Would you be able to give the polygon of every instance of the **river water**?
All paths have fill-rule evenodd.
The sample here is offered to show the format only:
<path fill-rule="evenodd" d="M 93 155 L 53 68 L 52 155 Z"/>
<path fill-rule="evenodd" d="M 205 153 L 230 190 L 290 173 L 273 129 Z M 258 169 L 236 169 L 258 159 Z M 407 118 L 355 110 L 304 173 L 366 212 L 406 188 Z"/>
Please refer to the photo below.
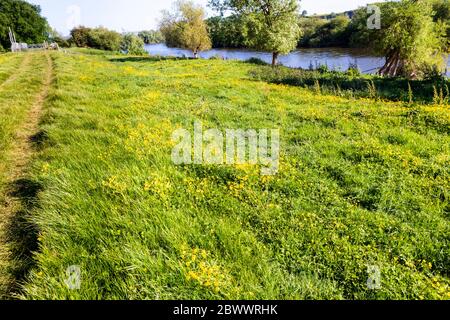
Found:
<path fill-rule="evenodd" d="M 301 68 L 305 69 L 309 68 L 311 64 L 315 67 L 319 65 L 327 65 L 330 69 L 339 70 L 347 70 L 350 64 L 356 63 L 363 73 L 374 73 L 384 64 L 385 58 L 375 57 L 359 49 L 343 48 L 303 48 L 292 52 L 287 55 L 280 56 L 279 62 L 285 66 L 293 68 Z M 272 61 L 272 53 L 254 51 L 242 49 L 213 49 L 201 53 L 199 57 L 207 59 L 216 56 L 225 59 L 231 59 L 244 61 L 253 58 L 258 58 L 268 63 Z M 170 48 L 163 44 L 152 44 L 144 46 L 147 52 L 152 55 L 182 57 L 192 57 L 192 51 L 176 48 Z M 449 71 L 446 75 L 450 76 L 450 60 L 448 66 Z"/>

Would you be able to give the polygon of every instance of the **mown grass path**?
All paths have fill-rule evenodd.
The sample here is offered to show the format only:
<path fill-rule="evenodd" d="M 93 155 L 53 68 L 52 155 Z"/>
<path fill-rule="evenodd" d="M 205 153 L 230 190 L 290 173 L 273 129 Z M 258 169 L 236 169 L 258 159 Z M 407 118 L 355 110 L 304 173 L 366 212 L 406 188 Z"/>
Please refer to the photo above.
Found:
<path fill-rule="evenodd" d="M 0 112 L 7 115 L 10 123 L 5 123 L 0 142 L 3 146 L 0 156 L 4 164 L 0 169 L 0 297 L 9 298 L 18 287 L 18 282 L 24 275 L 31 261 L 31 250 L 35 242 L 29 225 L 25 218 L 29 208 L 34 200 L 36 189 L 27 179 L 29 165 L 34 153 L 33 141 L 39 131 L 39 122 L 43 107 L 52 79 L 52 61 L 48 53 L 30 53 L 22 57 L 22 61 L 17 69 L 13 69 L 11 74 L 0 86 Z M 12 61 L 16 57 L 11 57 Z"/>

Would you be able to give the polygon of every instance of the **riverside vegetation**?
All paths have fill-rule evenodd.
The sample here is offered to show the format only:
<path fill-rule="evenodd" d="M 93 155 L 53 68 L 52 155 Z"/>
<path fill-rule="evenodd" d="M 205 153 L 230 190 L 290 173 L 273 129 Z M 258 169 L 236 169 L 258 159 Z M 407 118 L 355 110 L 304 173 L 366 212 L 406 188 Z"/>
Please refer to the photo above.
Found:
<path fill-rule="evenodd" d="M 173 59 L 122 56 L 101 51 L 77 49 L 66 53 L 52 53 L 54 79 L 45 103 L 33 160 L 28 170 L 28 179 L 39 191 L 26 208 L 26 222 L 21 225 L 34 253 L 32 263 L 27 264 L 14 296 L 25 299 L 395 299 L 450 299 L 450 210 L 449 201 L 450 179 L 450 113 L 446 100 L 410 101 L 387 101 L 381 97 L 338 96 L 319 85 L 304 89 L 289 81 L 275 81 L 264 76 L 266 66 L 234 61 Z M 281 128 L 280 172 L 274 176 L 264 177 L 257 166 L 176 166 L 171 162 L 172 134 L 178 128 L 192 129 L 194 121 L 202 121 L 205 128 Z M 44 52 L 31 55 L 0 55 L 1 155 L 3 164 L 14 143 L 14 131 L 24 119 L 23 115 L 40 83 L 39 74 L 31 71 L 45 63 Z M 76 265 L 81 269 L 81 288 L 71 291 L 66 284 L 68 267 Z M 377 266 L 381 272 L 381 288 L 373 291 L 367 288 L 368 266 Z M 29 78 L 26 71 L 15 78 L 8 78 L 25 59 L 33 59 L 24 65 L 36 78 Z M 0 168 L 0 179 L 4 191 L 8 165 Z M 9 265 L 23 264 L 24 255 L 12 256 Z M 414 98 L 420 96 L 416 84 L 411 86 Z"/>

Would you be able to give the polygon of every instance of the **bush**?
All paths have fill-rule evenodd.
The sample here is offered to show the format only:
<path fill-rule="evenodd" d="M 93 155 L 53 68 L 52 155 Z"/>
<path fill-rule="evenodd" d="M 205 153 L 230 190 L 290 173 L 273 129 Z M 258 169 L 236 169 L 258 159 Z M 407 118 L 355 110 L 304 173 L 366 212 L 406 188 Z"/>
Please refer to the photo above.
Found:
<path fill-rule="evenodd" d="M 88 46 L 92 48 L 103 50 L 112 51 L 119 51 L 122 37 L 119 33 L 107 29 L 102 27 L 93 29 L 88 33 Z"/>
<path fill-rule="evenodd" d="M 356 77 L 361 75 L 361 72 L 356 61 L 354 63 L 350 63 L 346 73 L 346 75 L 353 77 Z"/>
<path fill-rule="evenodd" d="M 78 47 L 88 47 L 96 49 L 111 51 L 119 51 L 122 38 L 120 34 L 114 31 L 109 30 L 105 28 L 101 27 L 93 29 L 81 26 L 76 28 L 71 31 L 71 42 L 75 44 Z"/>
<path fill-rule="evenodd" d="M 330 71 L 328 65 L 324 64 L 322 64 L 317 67 L 317 71 L 322 74 L 326 73 Z"/>
<path fill-rule="evenodd" d="M 71 30 L 71 41 L 75 46 L 80 47 L 88 47 L 89 39 L 89 34 L 91 30 L 92 29 L 81 26 Z"/>
<path fill-rule="evenodd" d="M 120 47 L 120 50 L 124 53 L 132 55 L 146 55 L 147 53 L 144 49 L 144 41 L 139 37 L 132 34 L 126 34 L 122 39 Z"/>
<path fill-rule="evenodd" d="M 139 32 L 138 37 L 139 37 L 143 40 L 145 44 L 149 44 L 162 43 L 164 42 L 164 38 L 161 32 L 159 31 L 151 30 L 147 30 L 149 31 L 143 31 Z"/>
<path fill-rule="evenodd" d="M 70 42 L 65 39 L 55 30 L 51 30 L 49 34 L 49 39 L 48 37 L 49 42 L 57 43 L 59 47 L 67 48 L 70 47 Z"/>
<path fill-rule="evenodd" d="M 245 61 L 250 64 L 261 65 L 265 66 L 269 64 L 262 60 L 261 59 L 252 57 L 253 58 L 251 58 Z"/>
<path fill-rule="evenodd" d="M 329 21 L 315 18 L 301 18 L 299 24 L 304 27 L 305 33 L 298 45 L 309 47 L 323 47 L 348 46 L 350 35 L 349 29 L 351 20 L 345 16 L 338 16 Z"/>

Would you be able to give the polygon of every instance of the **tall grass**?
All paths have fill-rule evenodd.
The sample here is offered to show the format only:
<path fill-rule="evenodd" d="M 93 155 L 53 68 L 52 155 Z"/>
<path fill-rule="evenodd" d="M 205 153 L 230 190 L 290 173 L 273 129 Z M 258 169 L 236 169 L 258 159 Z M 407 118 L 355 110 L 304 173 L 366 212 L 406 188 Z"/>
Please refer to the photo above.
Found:
<path fill-rule="evenodd" d="M 266 66 L 259 66 L 251 70 L 250 74 L 254 79 L 267 81 L 271 83 L 292 85 L 316 90 L 317 82 L 322 88 L 322 92 L 326 92 L 330 94 L 335 94 L 338 85 L 340 93 L 349 98 L 355 97 L 366 98 L 372 98 L 377 97 L 385 100 L 409 102 L 411 98 L 418 103 L 435 104 L 439 100 L 441 104 L 448 104 L 450 96 L 447 89 L 450 85 L 448 78 L 408 81 L 407 79 L 395 78 L 386 78 L 370 75 L 363 75 L 351 68 L 347 72 L 335 71 L 330 71 L 324 67 L 317 70 L 308 70 L 292 69 L 284 67 L 278 67 L 275 71 L 271 68 Z M 411 92 L 415 93 L 411 97 Z"/>
<path fill-rule="evenodd" d="M 28 299 L 224 299 L 444 299 L 449 297 L 449 151 L 450 146 L 448 109 L 439 106 L 406 108 L 402 104 L 363 99 L 347 99 L 296 87 L 257 81 L 248 74 L 255 67 L 245 63 L 216 60 L 124 59 L 100 55 L 83 55 L 57 55 L 55 87 L 51 93 L 42 127 L 44 137 L 41 154 L 34 164 L 34 178 L 45 187 L 33 219 L 40 229 L 37 265 L 26 282 L 22 297 Z M 192 129 L 194 120 L 201 120 L 206 128 L 280 128 L 282 140 L 281 168 L 277 176 L 261 177 L 259 168 L 251 166 L 176 166 L 171 162 L 172 132 L 181 127 Z M 367 269 L 372 264 L 381 269 L 381 290 L 367 289 Z M 81 288 L 71 291 L 66 284 L 68 266 L 81 267 Z"/>

